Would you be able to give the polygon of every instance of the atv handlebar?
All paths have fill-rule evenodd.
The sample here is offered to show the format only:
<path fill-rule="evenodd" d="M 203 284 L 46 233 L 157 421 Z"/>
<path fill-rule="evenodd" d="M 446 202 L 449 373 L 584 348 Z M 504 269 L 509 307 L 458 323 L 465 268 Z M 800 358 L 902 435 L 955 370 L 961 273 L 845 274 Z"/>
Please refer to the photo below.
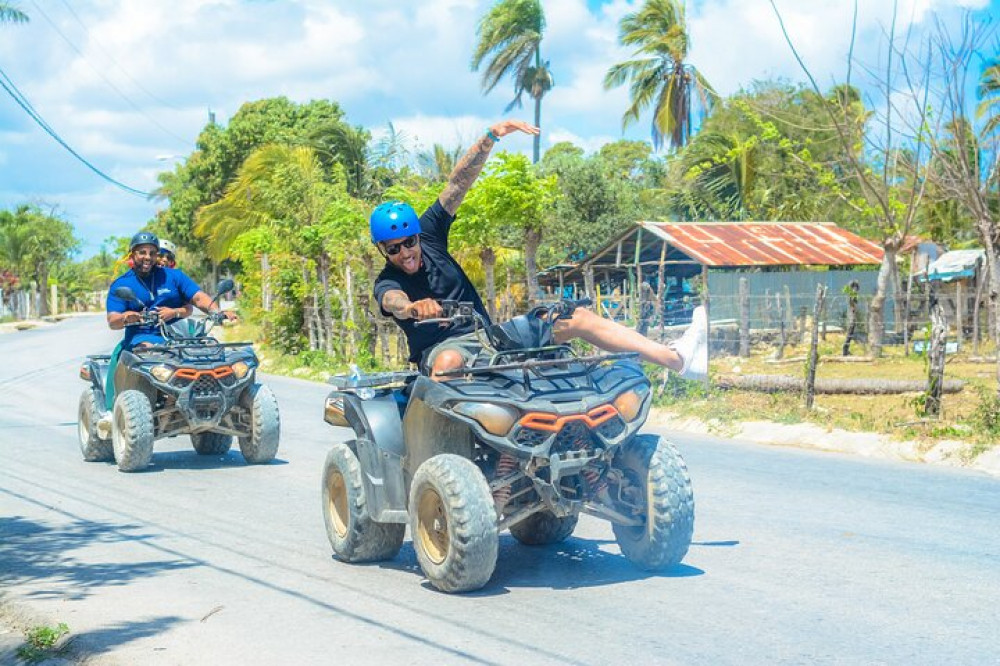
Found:
<path fill-rule="evenodd" d="M 143 310 L 138 312 L 140 318 L 138 321 L 124 324 L 124 328 L 137 327 L 144 327 L 159 325 L 161 321 L 159 314 L 156 310 Z"/>

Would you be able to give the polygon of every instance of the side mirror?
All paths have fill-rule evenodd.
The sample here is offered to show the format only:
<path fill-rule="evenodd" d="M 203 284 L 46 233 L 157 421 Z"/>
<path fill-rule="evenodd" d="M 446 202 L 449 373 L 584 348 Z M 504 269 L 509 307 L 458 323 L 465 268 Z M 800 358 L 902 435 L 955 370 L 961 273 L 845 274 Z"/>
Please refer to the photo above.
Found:
<path fill-rule="evenodd" d="M 234 289 L 235 285 L 233 280 L 227 278 L 222 280 L 218 283 L 215 297 L 212 299 L 212 303 L 218 302 L 222 295 Z"/>
<path fill-rule="evenodd" d="M 116 298 L 129 302 L 139 302 L 139 301 L 134 292 L 129 287 L 121 286 L 114 289 L 112 293 Z"/>
<path fill-rule="evenodd" d="M 234 280 L 226 278 L 220 281 L 218 285 L 216 290 L 218 297 L 225 293 L 232 291 L 235 287 Z"/>

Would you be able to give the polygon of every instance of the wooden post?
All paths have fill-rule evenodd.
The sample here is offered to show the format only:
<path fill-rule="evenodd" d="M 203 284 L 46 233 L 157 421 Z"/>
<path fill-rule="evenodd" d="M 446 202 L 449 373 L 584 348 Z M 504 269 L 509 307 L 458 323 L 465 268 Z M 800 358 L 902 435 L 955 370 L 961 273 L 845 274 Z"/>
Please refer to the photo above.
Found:
<path fill-rule="evenodd" d="M 935 293 L 932 297 L 931 312 L 931 337 L 928 347 L 928 382 L 923 409 L 924 415 L 936 417 L 940 415 L 942 394 L 944 381 L 946 342 L 948 326 L 944 310 Z"/>
<path fill-rule="evenodd" d="M 58 285 L 54 283 L 50 286 L 50 302 L 49 315 L 55 315 L 59 314 L 58 289 Z"/>
<path fill-rule="evenodd" d="M 964 329 L 965 311 L 963 281 L 959 279 L 956 283 L 956 327 L 957 351 L 961 353 L 964 336 Z"/>
<path fill-rule="evenodd" d="M 980 310 L 982 293 L 982 289 L 984 281 L 982 278 L 982 264 L 977 264 L 975 272 L 975 282 L 976 286 L 975 293 L 975 298 L 973 306 L 973 328 L 972 332 L 973 338 L 973 355 L 978 356 L 980 352 L 979 348 L 980 342 Z"/>
<path fill-rule="evenodd" d="M 706 340 L 707 352 L 709 359 L 709 365 L 711 358 L 711 350 L 710 301 L 709 276 L 708 265 L 702 265 L 702 303 L 705 309 L 706 317 Z M 710 372 L 706 371 L 704 382 L 706 392 L 711 390 Z"/>
<path fill-rule="evenodd" d="M 773 358 L 777 360 L 783 358 L 783 354 L 786 343 L 786 316 L 783 310 L 782 293 L 775 293 L 774 298 L 779 334 L 776 347 Z"/>
<path fill-rule="evenodd" d="M 909 338 L 911 299 L 913 284 L 913 267 L 911 266 L 907 280 L 906 296 L 904 301 L 903 324 L 904 356 L 909 356 L 910 348 L 910 342 Z M 916 257 L 916 251 L 912 256 Z"/>
<path fill-rule="evenodd" d="M 559 290 L 558 299 L 564 298 L 564 277 L 563 272 L 560 268 L 558 271 L 559 279 Z"/>
<path fill-rule="evenodd" d="M 663 300 L 666 292 L 665 281 L 665 258 L 667 249 L 667 245 L 666 241 L 662 241 L 657 273 L 656 307 L 655 311 L 659 329 L 660 338 L 662 339 L 664 323 L 663 310 L 664 312 L 664 304 Z"/>
<path fill-rule="evenodd" d="M 747 359 L 750 355 L 750 338 L 749 315 L 749 287 L 747 277 L 741 277 L 739 283 L 739 333 L 740 337 L 739 344 L 739 356 Z"/>
<path fill-rule="evenodd" d="M 596 294 L 594 280 L 594 273 L 592 265 L 588 265 L 584 271 L 585 291 L 587 296 L 595 300 L 595 306 L 596 304 Z"/>
<path fill-rule="evenodd" d="M 805 333 L 801 331 L 796 331 L 794 312 L 793 312 L 789 286 L 786 284 L 784 287 L 784 291 L 785 305 L 784 314 L 787 321 L 787 328 L 790 332 L 794 332 L 796 336 L 796 340 L 800 340 Z M 793 345 L 798 343 L 793 341 Z"/>
<path fill-rule="evenodd" d="M 823 306 L 827 288 L 822 284 L 817 285 L 813 322 L 811 333 L 810 349 L 806 373 L 805 392 L 805 407 L 811 411 L 814 403 L 816 370 L 818 363 L 818 353 L 819 323 L 822 317 Z"/>

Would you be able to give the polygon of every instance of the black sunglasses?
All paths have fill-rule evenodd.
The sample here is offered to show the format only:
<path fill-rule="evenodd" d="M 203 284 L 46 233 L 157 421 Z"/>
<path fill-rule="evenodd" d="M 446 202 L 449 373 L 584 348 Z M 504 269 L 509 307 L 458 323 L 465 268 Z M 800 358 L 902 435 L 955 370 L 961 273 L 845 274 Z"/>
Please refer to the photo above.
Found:
<path fill-rule="evenodd" d="M 414 247 L 419 242 L 419 235 L 413 235 L 391 245 L 386 244 L 384 247 L 385 253 L 390 256 L 393 256 L 399 253 L 403 247 L 408 249 Z"/>

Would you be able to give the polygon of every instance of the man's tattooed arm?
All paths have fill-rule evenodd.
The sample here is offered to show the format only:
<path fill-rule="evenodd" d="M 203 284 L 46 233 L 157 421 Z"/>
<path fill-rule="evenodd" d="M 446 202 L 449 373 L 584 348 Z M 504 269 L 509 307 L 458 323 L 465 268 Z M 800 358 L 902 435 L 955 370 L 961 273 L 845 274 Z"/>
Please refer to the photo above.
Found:
<path fill-rule="evenodd" d="M 405 293 L 399 290 L 389 290 L 384 295 L 382 299 L 382 308 L 393 316 L 398 319 L 409 319 L 412 315 L 410 308 L 412 303 Z"/>
<path fill-rule="evenodd" d="M 448 184 L 439 198 L 441 205 L 450 215 L 454 215 L 465 196 L 481 172 L 495 142 L 488 136 L 482 136 L 458 162 L 450 175 Z"/>

